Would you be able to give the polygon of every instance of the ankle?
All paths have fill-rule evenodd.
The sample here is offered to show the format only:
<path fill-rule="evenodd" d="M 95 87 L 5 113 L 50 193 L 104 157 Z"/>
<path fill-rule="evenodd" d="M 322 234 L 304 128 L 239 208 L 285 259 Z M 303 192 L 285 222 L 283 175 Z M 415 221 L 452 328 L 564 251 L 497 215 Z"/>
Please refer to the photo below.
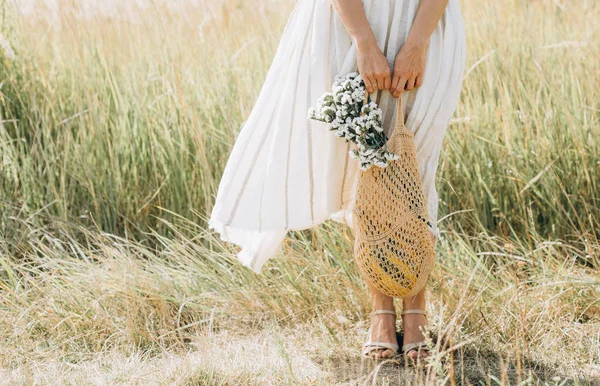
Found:
<path fill-rule="evenodd" d="M 429 322 L 428 321 L 426 314 L 418 313 L 406 313 L 408 314 L 403 314 L 401 315 L 403 319 L 404 320 L 411 323 L 418 323 L 418 325 L 425 325 Z"/>
<path fill-rule="evenodd" d="M 372 309 L 375 310 L 382 309 L 391 310 L 395 310 L 395 308 L 393 298 L 386 298 L 388 299 L 382 298 L 377 298 L 372 300 Z"/>

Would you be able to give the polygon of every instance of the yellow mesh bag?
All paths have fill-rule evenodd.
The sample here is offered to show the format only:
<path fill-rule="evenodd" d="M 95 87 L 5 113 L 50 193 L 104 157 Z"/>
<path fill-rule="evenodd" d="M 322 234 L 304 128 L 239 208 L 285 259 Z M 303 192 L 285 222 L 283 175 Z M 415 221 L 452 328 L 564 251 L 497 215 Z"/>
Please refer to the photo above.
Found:
<path fill-rule="evenodd" d="M 360 170 L 357 183 L 355 207 L 353 208 L 355 241 L 354 254 L 361 275 L 383 293 L 393 297 L 406 297 L 416 295 L 424 286 L 433 267 L 435 258 L 434 240 L 429 228 L 426 200 L 419 172 L 413 135 L 405 126 L 401 98 L 398 97 L 396 123 L 392 133 L 386 144 L 388 150 L 400 156 L 397 160 L 388 161 L 388 166 L 383 167 L 373 166 L 366 170 Z M 365 92 L 365 101 L 368 101 L 369 93 Z"/>

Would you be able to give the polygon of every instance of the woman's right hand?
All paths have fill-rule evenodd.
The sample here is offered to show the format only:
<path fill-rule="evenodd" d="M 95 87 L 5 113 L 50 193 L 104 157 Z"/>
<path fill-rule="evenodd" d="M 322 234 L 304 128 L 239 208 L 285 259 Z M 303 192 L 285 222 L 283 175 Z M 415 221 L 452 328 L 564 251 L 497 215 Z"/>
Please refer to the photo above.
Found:
<path fill-rule="evenodd" d="M 387 59 L 378 46 L 374 36 L 362 40 L 356 38 L 357 52 L 357 60 L 358 70 L 364 80 L 367 91 L 371 93 L 381 89 L 388 89 L 391 85 L 391 71 Z"/>

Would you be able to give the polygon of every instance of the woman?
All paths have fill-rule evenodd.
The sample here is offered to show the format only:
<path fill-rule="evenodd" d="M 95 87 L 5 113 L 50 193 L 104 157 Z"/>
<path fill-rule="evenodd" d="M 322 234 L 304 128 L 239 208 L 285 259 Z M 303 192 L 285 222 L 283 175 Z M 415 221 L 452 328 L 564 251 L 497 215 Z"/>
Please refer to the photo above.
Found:
<path fill-rule="evenodd" d="M 349 157 L 350 144 L 333 136 L 325 123 L 308 119 L 307 111 L 323 93 L 330 90 L 335 75 L 358 71 L 364 79 L 371 96 L 382 109 L 384 130 L 388 136 L 395 123 L 396 98 L 401 97 L 406 127 L 413 132 L 423 186 L 427 197 L 429 217 L 436 235 L 440 234 L 436 225 L 438 198 L 434 183 L 440 149 L 446 129 L 457 105 L 465 63 L 465 36 L 458 0 L 299 0 L 286 25 L 274 58 L 254 107 L 236 140 L 222 177 L 208 227 L 220 233 L 222 239 L 242 246 L 237 258 L 258 273 L 266 261 L 276 253 L 288 230 L 306 229 L 331 219 L 352 225 L 352 215 L 358 171 L 357 161 Z M 393 298 L 386 296 L 367 283 L 371 292 L 373 309 L 370 333 L 362 353 L 375 358 L 394 356 L 398 347 L 395 331 L 396 315 Z M 425 306 L 425 288 L 417 296 L 403 299 L 404 353 L 411 358 L 428 356 L 427 351 L 420 346 L 424 338 L 420 328 L 426 325 Z"/>

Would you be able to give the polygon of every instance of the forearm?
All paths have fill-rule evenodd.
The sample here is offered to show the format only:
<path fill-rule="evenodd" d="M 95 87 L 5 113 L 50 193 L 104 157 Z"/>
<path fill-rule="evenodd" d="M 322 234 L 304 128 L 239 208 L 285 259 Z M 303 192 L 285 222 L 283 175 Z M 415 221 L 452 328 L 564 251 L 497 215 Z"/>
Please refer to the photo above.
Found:
<path fill-rule="evenodd" d="M 438 23 L 445 10 L 448 0 L 420 0 L 416 16 L 406 41 L 409 46 L 420 47 L 426 47 L 429 43 L 430 37 Z"/>
<path fill-rule="evenodd" d="M 372 44 L 376 41 L 375 36 L 370 26 L 364 11 L 362 0 L 331 0 L 336 12 L 340 18 L 347 31 L 359 48 Z"/>

